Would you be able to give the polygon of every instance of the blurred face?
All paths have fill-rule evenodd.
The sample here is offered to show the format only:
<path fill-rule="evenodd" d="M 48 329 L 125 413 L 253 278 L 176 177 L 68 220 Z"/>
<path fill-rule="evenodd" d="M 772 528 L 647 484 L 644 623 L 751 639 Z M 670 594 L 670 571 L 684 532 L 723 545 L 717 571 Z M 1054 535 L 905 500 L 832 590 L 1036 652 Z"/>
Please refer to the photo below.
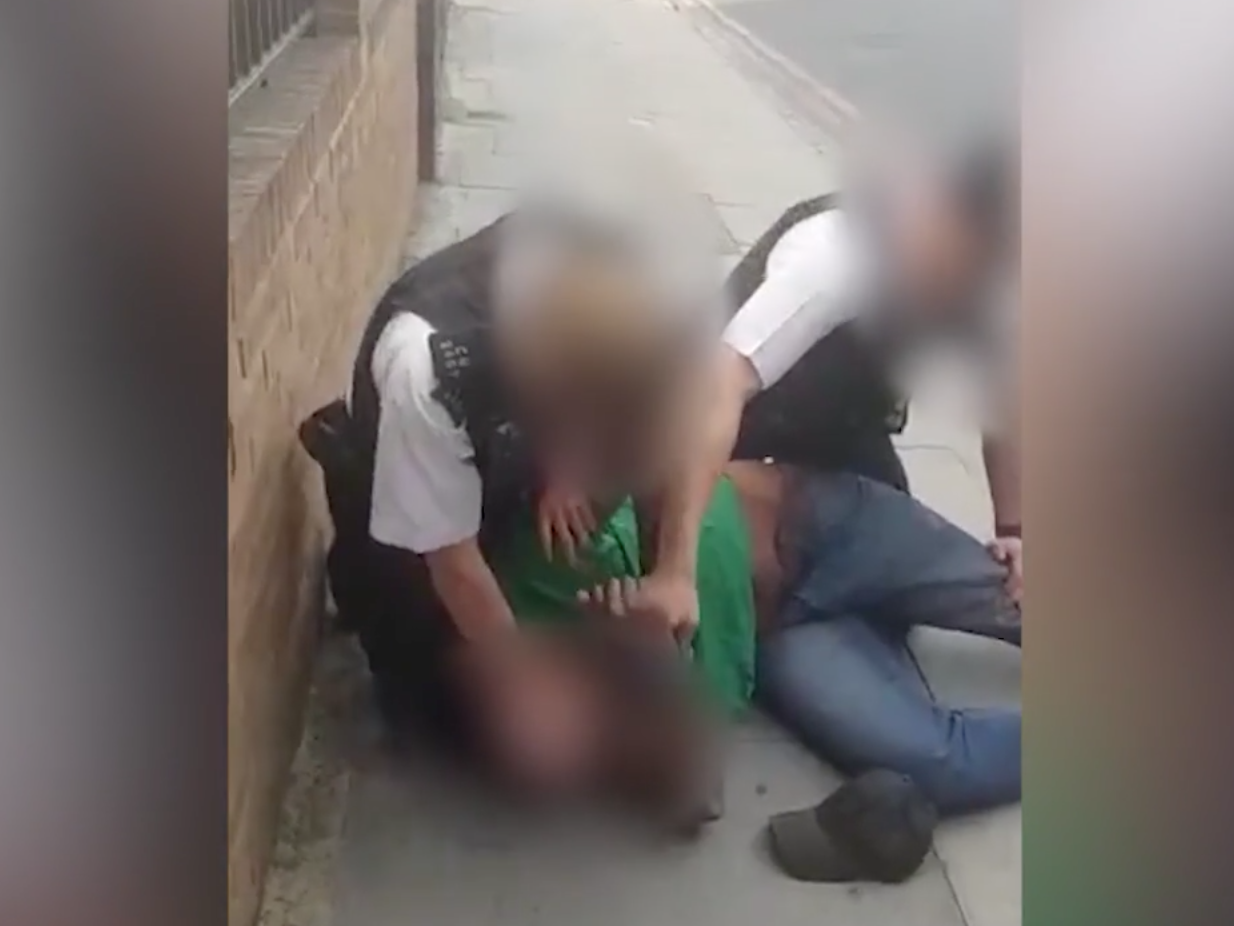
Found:
<path fill-rule="evenodd" d="M 888 197 L 887 229 L 893 261 L 894 283 L 904 297 L 895 301 L 922 322 L 943 321 L 972 308 L 988 278 L 993 245 L 982 238 L 974 224 L 941 175 L 925 170 L 898 178 L 891 184 Z"/>
<path fill-rule="evenodd" d="M 712 728 L 688 687 L 665 693 L 662 683 L 650 684 L 636 675 L 614 676 L 631 652 L 579 646 L 579 637 L 525 630 L 500 662 L 472 651 L 459 654 L 459 668 L 477 718 L 482 751 L 497 777 L 523 794 L 545 800 L 623 796 L 674 825 L 683 824 L 702 809 L 713 751 Z M 666 658 L 678 659 L 671 646 Z"/>
<path fill-rule="evenodd" d="M 539 796 L 560 797 L 588 790 L 598 775 L 600 745 L 597 738 L 599 707 L 596 689 L 576 661 L 545 641 L 529 642 L 500 663 L 485 661 L 461 667 L 478 721 L 482 747 L 499 777 L 521 790 Z"/>
<path fill-rule="evenodd" d="M 698 388 L 700 370 L 688 353 L 648 363 L 632 362 L 628 368 L 605 371 L 595 364 L 526 363 L 515 367 L 513 377 L 519 420 L 538 453 L 596 499 L 617 498 L 657 485 L 680 451 Z"/>
<path fill-rule="evenodd" d="M 510 238 L 496 277 L 494 318 L 498 347 L 519 426 L 530 438 L 541 461 L 568 472 L 577 486 L 598 498 L 619 497 L 657 480 L 678 433 L 684 396 L 691 381 L 691 359 L 710 334 L 718 334 L 720 312 L 711 276 L 685 252 L 678 261 L 672 247 L 659 248 L 601 224 L 593 237 L 585 235 Z"/>
<path fill-rule="evenodd" d="M 677 454 L 681 397 L 673 391 L 667 391 L 651 400 L 583 401 L 572 407 L 567 404 L 544 409 L 544 445 L 571 479 L 595 498 L 619 498 L 655 487 Z"/>

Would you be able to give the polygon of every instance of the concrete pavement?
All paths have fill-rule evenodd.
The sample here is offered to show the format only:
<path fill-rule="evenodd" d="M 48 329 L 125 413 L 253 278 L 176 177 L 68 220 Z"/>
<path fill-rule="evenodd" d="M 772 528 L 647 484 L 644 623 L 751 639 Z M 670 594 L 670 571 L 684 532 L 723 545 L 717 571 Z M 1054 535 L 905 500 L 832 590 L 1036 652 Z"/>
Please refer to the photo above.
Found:
<path fill-rule="evenodd" d="M 1013 0 L 860 0 L 711 0 L 720 11 L 862 110 L 888 110 L 933 131 L 963 131 L 967 125 L 995 119 L 1018 121 L 1019 4 Z"/>
<path fill-rule="evenodd" d="M 264 926 L 391 926 L 411 922 L 443 926 L 574 926 L 582 921 L 602 926 L 795 924 L 953 926 L 1012 926 L 1019 923 L 1019 809 L 942 827 L 936 855 L 910 883 L 896 887 L 830 887 L 793 884 L 774 873 L 761 855 L 757 837 L 769 813 L 818 801 L 839 779 L 769 725 L 758 721 L 741 732 L 729 772 L 729 814 L 699 846 L 665 848 L 591 819 L 524 820 L 511 810 L 495 807 L 427 762 L 396 764 L 377 747 L 353 649 L 334 640 L 325 653 L 268 894 Z M 788 204 L 834 186 L 837 166 L 824 145 L 785 114 L 778 100 L 696 31 L 693 22 L 660 0 L 457 0 L 450 14 L 442 185 L 425 190 L 418 230 L 406 247 L 409 261 L 474 230 L 509 207 L 521 168 L 516 120 L 531 88 L 554 85 L 560 98 L 650 124 L 692 173 L 715 219 L 717 251 L 731 262 Z M 917 493 L 949 517 L 977 532 L 989 531 L 975 437 L 953 422 L 945 375 L 918 409 L 902 445 Z M 932 684 L 946 697 L 982 702 L 1018 699 L 1019 653 L 938 634 L 920 639 L 922 660 Z"/>

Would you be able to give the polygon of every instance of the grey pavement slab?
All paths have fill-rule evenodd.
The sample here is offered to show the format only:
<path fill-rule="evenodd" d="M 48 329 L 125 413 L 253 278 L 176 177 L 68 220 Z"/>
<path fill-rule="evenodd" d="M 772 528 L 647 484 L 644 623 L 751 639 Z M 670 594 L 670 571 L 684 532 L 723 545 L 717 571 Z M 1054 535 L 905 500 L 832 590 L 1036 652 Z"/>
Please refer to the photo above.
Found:
<path fill-rule="evenodd" d="M 925 396 L 910 409 L 910 426 L 898 444 L 916 497 L 980 538 L 990 536 L 993 514 L 984 487 L 984 471 L 977 432 L 957 425 L 960 401 L 954 390 L 936 380 L 936 388 L 924 387 Z M 936 838 L 936 848 L 968 926 L 1019 926 L 1022 918 L 1021 809 L 1017 806 L 942 824 Z M 934 694 L 945 703 L 970 706 L 1014 705 L 1020 703 L 1021 663 L 1019 651 L 1006 645 L 947 632 L 924 629 L 916 631 L 911 642 L 915 656 Z"/>
<path fill-rule="evenodd" d="M 700 842 L 686 846 L 665 844 L 633 824 L 581 813 L 529 817 L 495 801 L 431 763 L 389 763 L 353 780 L 339 875 L 336 926 L 392 926 L 412 921 L 444 926 L 640 926 L 657 923 L 741 926 L 760 921 L 785 926 L 825 923 L 853 926 L 911 923 L 915 926 L 958 926 L 963 922 L 939 861 L 933 857 L 910 883 L 894 887 L 806 885 L 786 880 L 770 866 L 760 839 L 768 814 L 814 803 L 836 785 L 836 776 L 772 729 L 757 727 L 737 740 L 728 765 L 728 814 Z"/>
<path fill-rule="evenodd" d="M 1015 0 L 860 0 L 711 0 L 721 11 L 815 78 L 865 111 L 891 112 L 917 126 L 952 134 L 993 119 L 1012 124 L 1018 123 L 1019 5 Z"/>
<path fill-rule="evenodd" d="M 936 851 L 943 860 L 949 881 L 968 926 L 1020 926 L 1022 919 L 1022 824 L 1021 807 L 1013 806 L 970 818 L 945 823 L 936 835 Z"/>
<path fill-rule="evenodd" d="M 497 219 L 511 208 L 515 200 L 514 192 L 506 189 L 433 185 L 422 188 L 418 200 L 417 207 L 423 220 L 406 243 L 404 256 L 405 262 L 420 259 L 476 231 Z"/>
<path fill-rule="evenodd" d="M 659 0 L 527 0 L 517 7 L 462 2 L 451 9 L 447 69 L 448 100 L 443 108 L 450 123 L 470 129 L 483 124 L 497 136 L 494 149 L 459 134 L 458 152 L 447 148 L 446 184 L 506 188 L 518 174 L 521 145 L 516 133 L 527 115 L 551 110 L 568 118 L 648 123 L 663 145 L 682 163 L 700 193 L 730 208 L 739 243 L 797 199 L 835 188 L 837 164 L 809 146 L 739 73 L 676 12 Z"/>

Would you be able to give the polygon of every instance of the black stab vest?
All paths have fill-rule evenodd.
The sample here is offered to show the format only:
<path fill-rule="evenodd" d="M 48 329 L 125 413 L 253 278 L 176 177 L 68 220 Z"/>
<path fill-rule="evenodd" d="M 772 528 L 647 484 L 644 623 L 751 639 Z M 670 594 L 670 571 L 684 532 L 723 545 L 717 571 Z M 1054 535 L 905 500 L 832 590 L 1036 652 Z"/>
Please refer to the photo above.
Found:
<path fill-rule="evenodd" d="M 734 459 L 769 459 L 819 470 L 864 469 L 858 459 L 872 443 L 889 441 L 889 435 L 904 429 L 907 408 L 892 384 L 882 352 L 851 323 L 843 324 L 819 341 L 773 386 L 752 399 L 745 412 L 734 453 Z M 751 297 L 765 279 L 768 257 L 781 238 L 800 222 L 838 207 L 838 197 L 833 194 L 801 202 L 787 210 L 734 268 L 726 284 L 728 303 L 735 312 Z"/>
<path fill-rule="evenodd" d="M 375 309 L 362 336 L 353 375 L 351 413 L 360 445 L 371 464 L 376 448 L 380 403 L 372 372 L 373 354 L 382 333 L 393 319 L 408 312 L 418 315 L 435 329 L 429 341 L 438 386 L 434 397 L 469 437 L 484 489 L 481 543 L 489 541 L 518 506 L 529 502 L 537 480 L 533 458 L 508 406 L 490 336 L 492 298 L 490 288 L 502 218 L 465 239 L 448 246 L 412 266 L 392 284 Z"/>
<path fill-rule="evenodd" d="M 490 290 L 500 229 L 505 218 L 415 264 L 391 285 L 377 306 L 362 336 L 353 375 L 351 414 L 360 451 L 367 458 L 370 483 L 381 406 L 372 373 L 373 354 L 379 338 L 391 321 L 407 311 L 419 316 L 436 329 L 429 341 L 438 385 L 435 397 L 469 437 L 484 489 L 482 541 L 492 537 L 511 514 L 530 501 L 538 482 L 534 462 L 525 438 L 515 421 L 499 373 L 490 335 L 492 300 Z M 820 470 L 862 468 L 851 464 L 861 449 L 904 427 L 903 408 L 876 349 L 861 338 L 853 325 L 846 323 L 814 345 L 778 383 L 752 400 L 745 412 L 733 458 L 774 460 Z M 768 255 L 783 235 L 800 221 L 836 207 L 835 195 L 809 200 L 790 208 L 762 237 L 733 270 L 726 284 L 729 304 L 735 310 L 747 301 L 764 279 Z"/>

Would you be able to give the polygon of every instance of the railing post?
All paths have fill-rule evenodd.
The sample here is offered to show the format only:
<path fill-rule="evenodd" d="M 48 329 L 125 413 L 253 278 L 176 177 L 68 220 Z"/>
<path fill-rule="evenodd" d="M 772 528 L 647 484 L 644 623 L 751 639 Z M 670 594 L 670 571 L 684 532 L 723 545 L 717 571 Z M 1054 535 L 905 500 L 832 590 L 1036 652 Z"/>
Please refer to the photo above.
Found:
<path fill-rule="evenodd" d="M 416 3 L 416 57 L 418 118 L 417 123 L 417 171 L 420 182 L 433 182 L 438 178 L 439 168 L 437 155 L 440 119 L 440 107 L 447 12 L 449 0 L 402 0 Z M 386 0 L 316 0 L 316 27 L 318 34 L 361 35 L 366 27 L 366 18 Z"/>
<path fill-rule="evenodd" d="M 263 70 L 294 40 L 316 26 L 315 19 L 317 0 L 229 0 L 229 105 L 257 80 Z"/>
<path fill-rule="evenodd" d="M 418 174 L 421 182 L 435 182 L 438 177 L 438 148 L 442 63 L 444 56 L 447 0 L 417 0 L 417 69 L 418 91 Z"/>
<path fill-rule="evenodd" d="M 364 0 L 316 0 L 316 30 L 319 35 L 359 35 L 363 25 L 362 9 L 365 5 Z"/>

